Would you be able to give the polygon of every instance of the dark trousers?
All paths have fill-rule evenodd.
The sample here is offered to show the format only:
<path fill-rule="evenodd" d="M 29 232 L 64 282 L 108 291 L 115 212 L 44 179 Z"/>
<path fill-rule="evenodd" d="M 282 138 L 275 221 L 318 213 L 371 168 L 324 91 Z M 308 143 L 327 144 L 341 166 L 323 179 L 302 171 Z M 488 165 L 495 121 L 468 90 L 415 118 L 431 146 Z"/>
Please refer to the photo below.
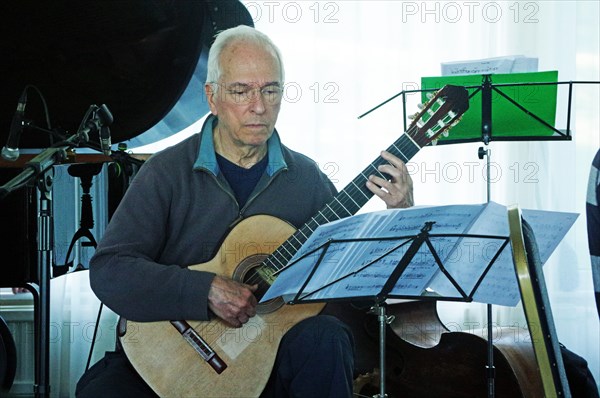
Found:
<path fill-rule="evenodd" d="M 279 347 L 273 372 L 261 397 L 267 398 L 292 397 L 334 397 L 347 398 L 352 396 L 354 343 L 351 331 L 344 323 L 331 316 L 319 315 L 305 320 L 292 327 L 284 336 Z M 135 371 L 122 351 L 108 353 L 82 376 L 77 385 L 76 396 L 81 398 L 102 397 L 156 397 L 156 395 Z"/>

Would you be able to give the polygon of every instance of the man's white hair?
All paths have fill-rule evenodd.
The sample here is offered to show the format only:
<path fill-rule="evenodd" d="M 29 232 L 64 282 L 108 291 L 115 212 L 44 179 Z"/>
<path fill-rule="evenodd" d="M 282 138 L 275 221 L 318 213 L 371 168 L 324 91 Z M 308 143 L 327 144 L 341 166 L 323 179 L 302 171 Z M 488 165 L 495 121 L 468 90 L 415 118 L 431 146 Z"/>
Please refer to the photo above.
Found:
<path fill-rule="evenodd" d="M 225 48 L 232 43 L 239 41 L 244 41 L 257 44 L 273 51 L 278 61 L 280 72 L 280 78 L 282 85 L 284 81 L 284 69 L 280 51 L 267 35 L 251 27 L 244 25 L 239 26 L 222 31 L 218 33 L 215 40 L 210 49 L 207 64 L 207 73 L 206 84 L 212 84 L 215 90 L 217 89 L 217 83 L 222 73 L 220 61 L 220 56 Z"/>

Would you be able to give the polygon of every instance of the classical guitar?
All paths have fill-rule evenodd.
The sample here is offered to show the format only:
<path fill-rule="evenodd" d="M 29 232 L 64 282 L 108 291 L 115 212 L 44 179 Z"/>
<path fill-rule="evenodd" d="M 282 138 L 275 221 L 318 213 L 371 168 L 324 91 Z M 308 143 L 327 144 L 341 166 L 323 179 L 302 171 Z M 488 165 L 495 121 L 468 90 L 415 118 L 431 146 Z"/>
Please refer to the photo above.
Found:
<path fill-rule="evenodd" d="M 233 328 L 218 319 L 207 321 L 171 321 L 142 323 L 127 321 L 126 328 L 120 335 L 120 341 L 128 358 L 137 371 L 154 391 L 161 396 L 228 396 L 258 396 L 262 391 L 270 375 L 280 340 L 287 330 L 300 321 L 321 312 L 323 304 L 284 305 L 282 300 L 272 300 L 258 306 L 257 315 L 240 328 Z M 297 230 L 284 221 L 265 215 L 249 217 L 235 226 L 226 237 L 214 258 L 206 263 L 189 266 L 190 270 L 209 271 L 251 284 L 259 282 L 257 296 L 261 297 L 274 279 L 273 274 L 283 268 L 310 235 L 319 225 L 355 214 L 373 195 L 365 186 L 368 176 L 374 174 L 382 175 L 377 168 L 386 161 L 379 156 L 303 226 Z M 407 131 L 386 150 L 407 162 L 424 146 L 429 144 L 454 125 L 468 108 L 468 93 L 464 87 L 448 85 L 436 92 L 415 116 Z"/>

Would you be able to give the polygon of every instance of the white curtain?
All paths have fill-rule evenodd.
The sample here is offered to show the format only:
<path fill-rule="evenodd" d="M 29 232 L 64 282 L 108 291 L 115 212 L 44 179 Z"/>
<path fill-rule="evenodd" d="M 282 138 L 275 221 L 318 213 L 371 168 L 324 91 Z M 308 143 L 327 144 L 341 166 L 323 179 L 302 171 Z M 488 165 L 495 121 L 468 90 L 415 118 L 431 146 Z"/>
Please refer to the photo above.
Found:
<path fill-rule="evenodd" d="M 51 319 L 49 331 L 50 337 L 50 376 L 51 396 L 64 397 L 74 396 L 76 383 L 84 372 L 89 361 L 90 366 L 103 357 L 105 352 L 114 350 L 115 344 L 117 317 L 109 308 L 103 307 L 100 314 L 100 303 L 89 286 L 89 271 L 81 270 L 51 280 Z M 94 346 L 89 359 L 93 341 Z"/>

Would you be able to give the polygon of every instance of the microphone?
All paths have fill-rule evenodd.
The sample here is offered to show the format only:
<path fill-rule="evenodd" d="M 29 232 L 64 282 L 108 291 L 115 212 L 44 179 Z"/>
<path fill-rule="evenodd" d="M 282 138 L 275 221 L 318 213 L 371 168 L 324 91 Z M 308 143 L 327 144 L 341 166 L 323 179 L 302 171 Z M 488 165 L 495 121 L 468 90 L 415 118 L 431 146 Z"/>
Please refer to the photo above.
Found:
<path fill-rule="evenodd" d="M 92 119 L 87 121 L 79 132 L 79 134 L 85 136 L 86 142 L 89 138 L 89 134 L 100 130 L 100 120 L 96 117 Z"/>
<path fill-rule="evenodd" d="M 17 160 L 20 154 L 18 147 L 21 133 L 25 124 L 24 113 L 27 100 L 27 89 L 25 89 L 21 95 L 17 107 L 16 111 L 13 117 L 6 146 L 3 147 L 1 151 L 1 155 L 5 160 L 13 162 Z"/>
<path fill-rule="evenodd" d="M 111 155 L 111 139 L 110 130 L 108 126 L 102 126 L 100 130 L 100 143 L 101 149 L 104 155 L 109 156 Z"/>
<path fill-rule="evenodd" d="M 99 144 L 104 155 L 109 156 L 111 155 L 111 138 L 109 126 L 113 121 L 113 117 L 110 111 L 106 105 L 102 104 L 101 106 L 91 105 L 89 112 L 92 112 L 92 118 L 86 122 L 79 133 L 87 137 L 92 132 L 98 132 L 99 136 Z"/>

